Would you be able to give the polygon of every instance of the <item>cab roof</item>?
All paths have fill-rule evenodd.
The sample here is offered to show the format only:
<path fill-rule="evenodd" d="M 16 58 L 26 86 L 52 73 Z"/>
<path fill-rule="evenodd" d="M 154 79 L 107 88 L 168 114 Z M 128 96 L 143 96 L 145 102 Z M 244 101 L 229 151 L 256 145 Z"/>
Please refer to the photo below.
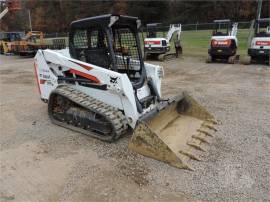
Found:
<path fill-rule="evenodd" d="M 145 25 L 148 27 L 153 27 L 162 25 L 162 23 L 150 23 Z"/>
<path fill-rule="evenodd" d="M 107 15 L 103 15 L 92 17 L 86 18 L 75 21 L 72 22 L 70 26 L 71 29 L 76 29 L 92 27 L 96 26 L 107 27 L 111 26 L 112 24 L 127 25 L 132 26 L 130 27 L 136 28 L 140 27 L 140 20 L 136 17 L 120 15 L 106 14 Z M 139 23 L 139 27 L 138 25 Z"/>
<path fill-rule="evenodd" d="M 230 23 L 231 22 L 230 19 L 223 19 L 219 20 L 214 20 L 214 23 Z"/>
<path fill-rule="evenodd" d="M 255 20 L 258 22 L 270 22 L 270 18 L 261 18 L 259 19 Z"/>

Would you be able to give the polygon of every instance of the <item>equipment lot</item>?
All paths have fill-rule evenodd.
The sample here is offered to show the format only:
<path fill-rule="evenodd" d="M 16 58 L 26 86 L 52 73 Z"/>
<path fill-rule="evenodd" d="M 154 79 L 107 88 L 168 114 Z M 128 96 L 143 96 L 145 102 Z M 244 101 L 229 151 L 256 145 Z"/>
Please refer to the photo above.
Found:
<path fill-rule="evenodd" d="M 10 200 L 17 201 L 222 201 L 269 201 L 270 181 L 270 72 L 269 66 L 257 65 L 244 66 L 239 64 L 204 64 L 204 58 L 182 58 L 161 63 L 164 67 L 166 76 L 163 87 L 164 96 L 176 94 L 185 89 L 213 114 L 221 123 L 208 152 L 203 156 L 201 161 L 194 164 L 195 171 L 181 170 L 160 162 L 139 155 L 128 151 L 127 144 L 130 137 L 126 136 L 115 143 L 109 144 L 51 124 L 47 114 L 47 105 L 40 101 L 34 74 L 33 59 L 25 59 L 12 56 L 0 56 L 1 106 L 1 153 L 0 157 L 1 167 L 1 176 L 0 199 L 4 201 Z"/>

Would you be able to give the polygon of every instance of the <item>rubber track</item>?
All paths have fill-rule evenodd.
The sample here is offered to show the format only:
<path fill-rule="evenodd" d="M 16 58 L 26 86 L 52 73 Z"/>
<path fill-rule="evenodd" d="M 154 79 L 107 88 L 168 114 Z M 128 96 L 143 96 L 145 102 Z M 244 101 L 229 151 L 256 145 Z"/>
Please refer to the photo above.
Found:
<path fill-rule="evenodd" d="M 52 113 L 49 108 L 49 115 L 53 122 L 56 124 L 85 134 L 102 140 L 111 142 L 116 140 L 120 138 L 121 136 L 127 132 L 128 126 L 126 118 L 122 112 L 118 109 L 107 104 L 94 98 L 93 98 L 86 94 L 76 89 L 69 85 L 59 85 L 51 94 L 57 94 L 62 96 L 79 105 L 84 108 L 99 114 L 103 116 L 112 124 L 113 130 L 113 134 L 109 136 L 103 136 L 97 133 L 81 128 L 58 121 L 54 119 Z"/>
<path fill-rule="evenodd" d="M 176 55 L 176 53 L 164 53 L 166 54 L 161 54 L 158 56 L 158 60 L 161 61 L 167 61 L 171 59 L 177 58 Z M 164 59 L 161 59 L 162 58 Z"/>

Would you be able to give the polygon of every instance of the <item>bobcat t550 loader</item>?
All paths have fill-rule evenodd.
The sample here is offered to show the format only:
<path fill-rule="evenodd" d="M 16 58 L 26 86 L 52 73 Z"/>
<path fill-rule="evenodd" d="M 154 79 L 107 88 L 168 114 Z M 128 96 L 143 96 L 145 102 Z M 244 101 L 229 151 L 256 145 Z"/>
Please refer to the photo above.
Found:
<path fill-rule="evenodd" d="M 88 135 L 102 140 L 111 142 L 117 140 L 130 129 L 133 133 L 129 144 L 129 148 L 143 155 L 166 162 L 175 167 L 190 169 L 190 160 L 198 160 L 200 151 L 204 150 L 216 129 L 214 127 L 215 122 L 213 117 L 190 96 L 184 92 L 173 98 L 165 99 L 161 98 L 161 80 L 164 75 L 162 66 L 144 63 L 140 46 L 139 31 L 141 24 L 140 19 L 133 17 L 112 15 L 111 14 L 79 20 L 71 23 L 69 41 L 69 49 L 57 50 L 39 50 L 35 57 L 35 70 L 41 99 L 48 103 L 48 110 L 49 116 L 53 123 Z"/>

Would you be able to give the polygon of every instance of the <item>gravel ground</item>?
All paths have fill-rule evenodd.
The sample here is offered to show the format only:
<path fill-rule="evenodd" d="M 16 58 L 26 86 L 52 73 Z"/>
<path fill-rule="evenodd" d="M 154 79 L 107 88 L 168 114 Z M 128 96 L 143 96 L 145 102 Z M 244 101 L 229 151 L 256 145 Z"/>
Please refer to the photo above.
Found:
<path fill-rule="evenodd" d="M 186 90 L 213 114 L 221 123 L 218 127 L 218 131 L 207 153 L 203 154 L 202 162 L 194 162 L 195 171 L 180 170 L 163 163 L 130 152 L 127 147 L 129 135 L 114 143 L 108 144 L 69 130 L 51 124 L 47 115 L 47 106 L 40 101 L 33 71 L 33 59 L 25 59 L 14 57 L 0 56 L 1 106 L 1 115 L 0 160 L 1 164 L 0 181 L 0 201 L 270 201 L 270 106 L 270 70 L 268 66 L 256 65 L 205 64 L 202 58 L 182 58 L 164 63 L 165 77 L 163 84 L 164 96 L 170 96 Z"/>

